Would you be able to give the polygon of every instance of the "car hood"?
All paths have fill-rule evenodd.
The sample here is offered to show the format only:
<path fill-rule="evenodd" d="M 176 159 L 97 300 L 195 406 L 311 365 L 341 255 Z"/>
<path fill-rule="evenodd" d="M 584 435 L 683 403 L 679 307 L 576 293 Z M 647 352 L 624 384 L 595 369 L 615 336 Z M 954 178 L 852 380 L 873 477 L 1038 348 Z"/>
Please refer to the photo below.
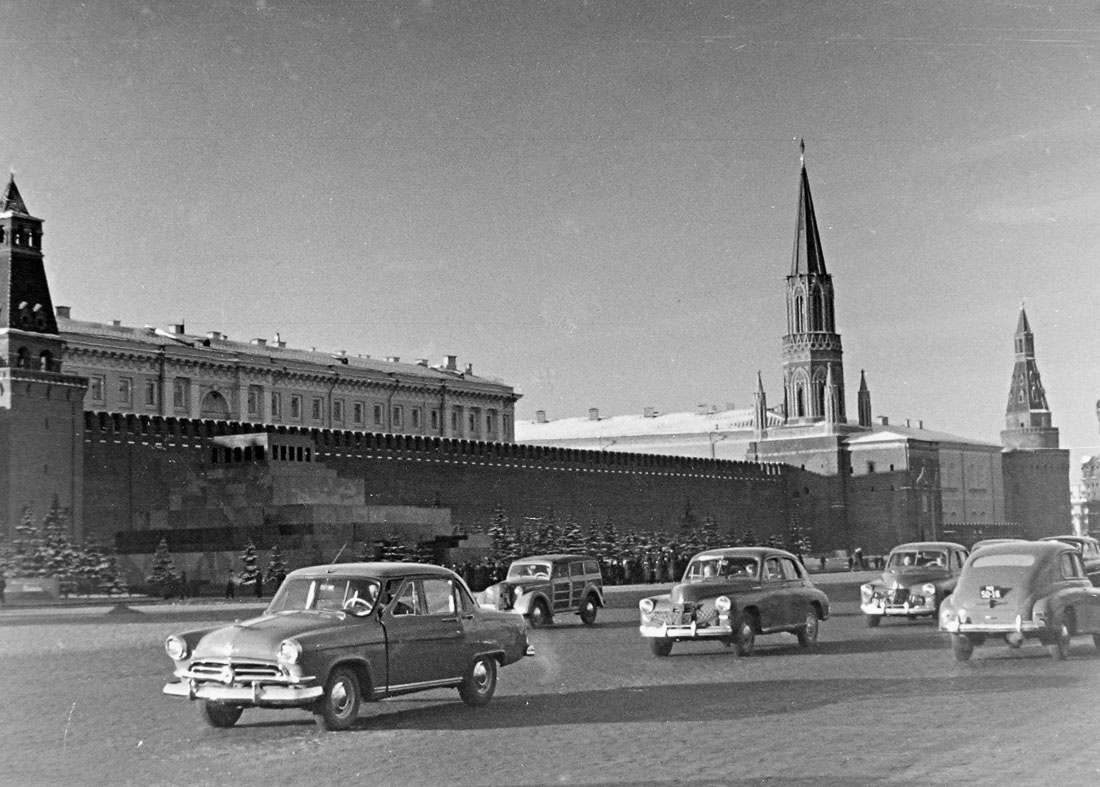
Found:
<path fill-rule="evenodd" d="M 680 584 L 673 587 L 670 594 L 671 603 L 695 602 L 705 599 L 714 598 L 721 595 L 733 595 L 746 593 L 760 587 L 759 581 L 750 578 L 707 581 Z"/>
<path fill-rule="evenodd" d="M 215 630 L 204 636 L 195 649 L 194 658 L 254 658 L 273 659 L 280 642 L 291 637 L 331 628 L 339 624 L 345 618 L 344 613 L 303 611 L 266 615 L 232 624 Z"/>
<path fill-rule="evenodd" d="M 881 578 L 882 583 L 888 588 L 903 587 L 909 587 L 930 582 L 936 583 L 952 579 L 952 574 L 943 568 L 917 567 L 904 567 L 888 569 L 883 572 Z"/>

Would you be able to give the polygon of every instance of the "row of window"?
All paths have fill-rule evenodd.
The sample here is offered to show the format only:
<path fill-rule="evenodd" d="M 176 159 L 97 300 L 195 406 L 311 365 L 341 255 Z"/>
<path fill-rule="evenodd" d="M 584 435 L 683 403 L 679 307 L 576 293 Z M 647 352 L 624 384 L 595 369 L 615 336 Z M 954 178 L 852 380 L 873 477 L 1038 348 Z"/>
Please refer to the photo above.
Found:
<path fill-rule="evenodd" d="M 442 427 L 440 409 L 395 403 L 387 407 L 384 403 L 334 398 L 332 402 L 331 423 L 337 425 L 348 423 L 354 427 L 371 428 L 380 431 L 423 431 L 441 432 Z M 270 392 L 270 414 L 267 418 L 261 409 L 265 393 L 263 387 L 254 385 L 248 387 L 245 420 L 281 422 L 324 422 L 326 416 L 325 397 L 300 395 Z M 497 438 L 511 434 L 511 416 L 490 408 L 454 406 L 450 408 L 450 434 L 456 436 Z M 133 377 L 118 376 L 113 405 L 123 408 L 135 407 L 135 397 L 139 396 L 141 405 L 152 408 L 160 405 L 159 384 L 155 378 L 145 378 L 136 384 Z M 172 405 L 175 410 L 189 413 L 191 408 L 191 382 L 189 378 L 175 377 L 172 388 Z M 90 375 L 88 399 L 94 405 L 107 405 L 108 382 L 105 375 Z M 209 393 L 202 403 L 202 417 L 231 417 L 230 412 L 222 412 L 206 399 L 212 398 Z M 225 407 L 222 397 L 216 399 Z"/>

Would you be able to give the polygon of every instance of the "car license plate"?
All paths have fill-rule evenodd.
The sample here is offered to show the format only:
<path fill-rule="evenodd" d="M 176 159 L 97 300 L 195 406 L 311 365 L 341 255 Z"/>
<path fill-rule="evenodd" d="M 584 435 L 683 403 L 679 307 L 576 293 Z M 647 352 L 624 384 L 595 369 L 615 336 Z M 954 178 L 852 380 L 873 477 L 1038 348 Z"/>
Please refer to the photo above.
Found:
<path fill-rule="evenodd" d="M 991 585 L 982 587 L 980 591 L 980 597 L 984 600 L 999 600 L 1003 598 L 1004 589 Z"/>

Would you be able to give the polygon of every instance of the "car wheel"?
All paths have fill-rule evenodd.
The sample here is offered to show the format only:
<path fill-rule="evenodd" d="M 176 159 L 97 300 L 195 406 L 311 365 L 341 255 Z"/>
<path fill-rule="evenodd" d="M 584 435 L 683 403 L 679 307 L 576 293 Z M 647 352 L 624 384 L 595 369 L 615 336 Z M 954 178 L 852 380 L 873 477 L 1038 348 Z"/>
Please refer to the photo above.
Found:
<path fill-rule="evenodd" d="M 589 595 L 583 601 L 579 612 L 579 616 L 583 624 L 588 625 L 593 625 L 596 619 L 598 607 L 593 596 Z"/>
<path fill-rule="evenodd" d="M 488 703 L 494 694 L 497 681 L 497 662 L 492 656 L 481 656 L 476 659 L 459 687 L 459 693 L 462 700 L 468 705 L 474 707 L 482 706 Z"/>
<path fill-rule="evenodd" d="M 875 628 L 879 626 L 881 622 L 882 616 L 880 615 L 865 615 L 867 627 L 871 628 Z"/>
<path fill-rule="evenodd" d="M 666 657 L 670 655 L 673 647 L 673 640 L 662 638 L 651 638 L 649 641 L 651 652 L 658 657 Z"/>
<path fill-rule="evenodd" d="M 799 645 L 804 648 L 811 648 L 816 644 L 819 632 L 819 619 L 815 608 L 811 607 L 807 612 L 805 621 L 802 627 L 798 628 L 797 635 Z"/>
<path fill-rule="evenodd" d="M 357 717 L 360 701 L 360 689 L 358 679 L 353 671 L 346 667 L 337 667 L 330 675 L 326 683 L 324 692 L 315 709 L 315 721 L 325 731 L 336 731 L 345 730 L 350 727 Z"/>
<path fill-rule="evenodd" d="M 966 661 L 970 659 L 973 653 L 974 647 L 974 643 L 968 636 L 961 634 L 952 634 L 951 639 L 954 656 L 957 661 Z"/>
<path fill-rule="evenodd" d="M 735 650 L 736 656 L 749 656 L 753 653 L 757 626 L 756 616 L 751 612 L 744 612 L 740 617 L 736 629 Z"/>
<path fill-rule="evenodd" d="M 529 623 L 532 628 L 540 628 L 551 624 L 551 617 L 548 609 L 544 601 L 540 599 L 535 601 L 528 615 Z"/>
<path fill-rule="evenodd" d="M 242 706 L 227 705 L 223 703 L 206 700 L 200 704 L 200 713 L 203 719 L 209 726 L 217 728 L 229 728 L 234 726 L 242 714 L 243 710 Z"/>
<path fill-rule="evenodd" d="M 1066 617 L 1060 616 L 1054 620 L 1054 631 L 1053 638 L 1049 641 L 1047 646 L 1050 654 L 1053 659 L 1059 661 L 1064 660 L 1068 657 L 1070 644 L 1070 630 L 1069 623 Z"/>

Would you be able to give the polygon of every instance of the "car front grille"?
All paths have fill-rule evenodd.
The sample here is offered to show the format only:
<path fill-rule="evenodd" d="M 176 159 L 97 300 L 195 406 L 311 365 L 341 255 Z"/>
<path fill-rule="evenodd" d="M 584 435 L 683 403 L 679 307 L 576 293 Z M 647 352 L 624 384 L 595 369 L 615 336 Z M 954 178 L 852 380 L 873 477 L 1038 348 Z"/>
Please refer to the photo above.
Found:
<path fill-rule="evenodd" d="M 891 604 L 904 604 L 909 598 L 909 590 L 906 588 L 898 588 L 887 592 L 886 601 Z"/>
<path fill-rule="evenodd" d="M 245 661 L 237 662 L 207 660 L 192 662 L 189 671 L 192 677 L 201 680 L 205 679 L 226 684 L 270 680 L 281 681 L 285 680 L 285 675 L 278 665 L 270 663 Z"/>

